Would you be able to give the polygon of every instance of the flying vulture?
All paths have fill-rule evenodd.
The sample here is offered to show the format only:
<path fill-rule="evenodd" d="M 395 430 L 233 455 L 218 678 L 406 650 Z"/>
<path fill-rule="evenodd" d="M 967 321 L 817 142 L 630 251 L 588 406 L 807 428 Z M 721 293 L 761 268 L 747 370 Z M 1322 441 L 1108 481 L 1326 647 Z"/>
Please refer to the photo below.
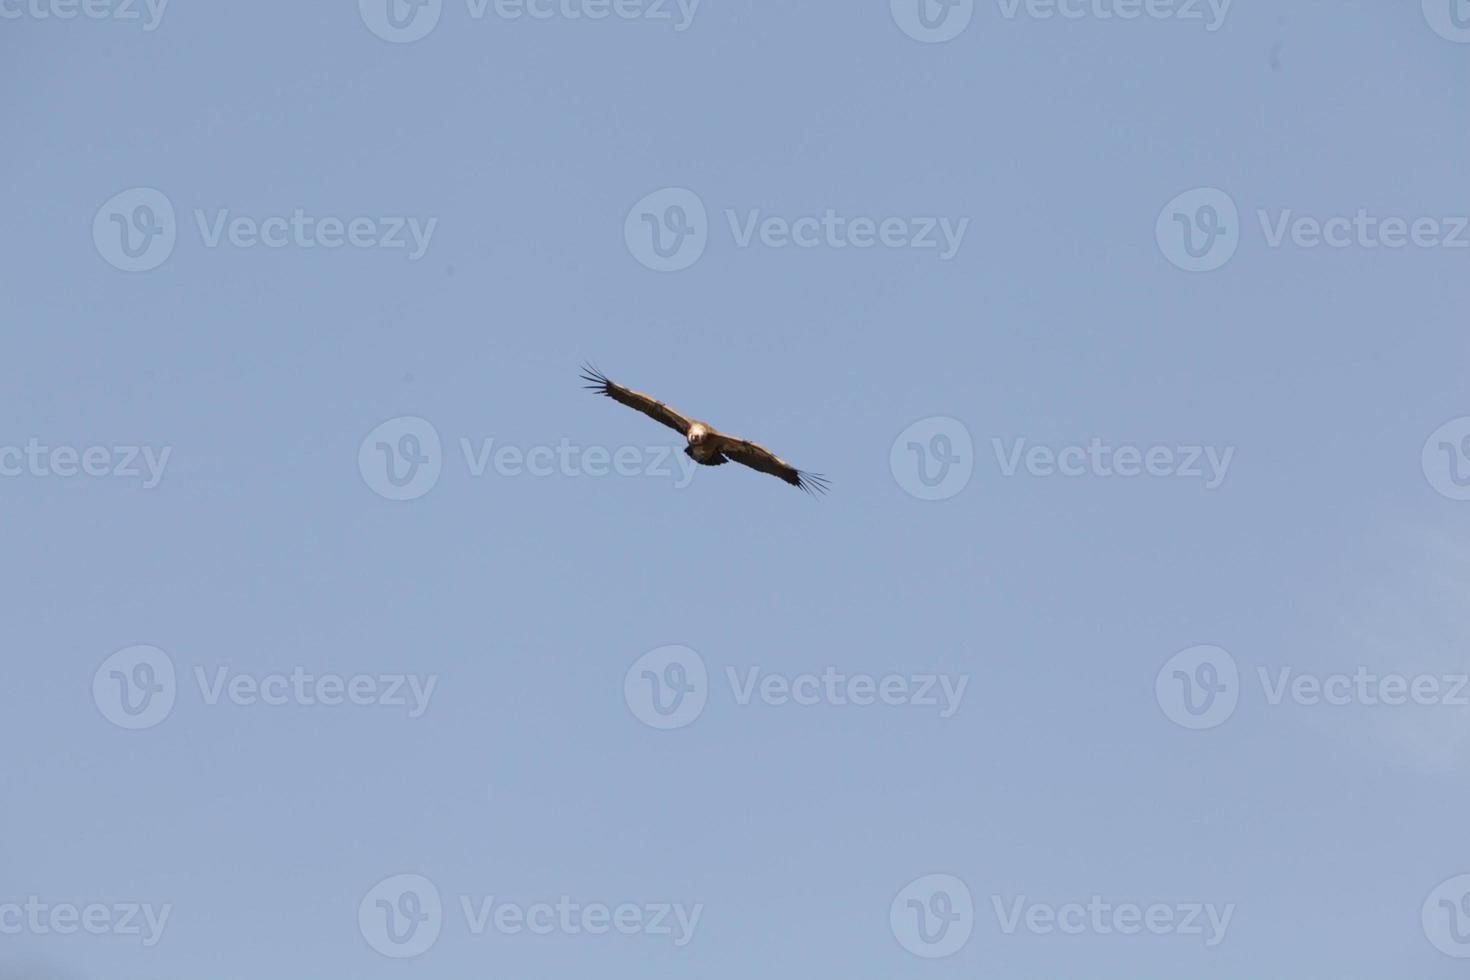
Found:
<path fill-rule="evenodd" d="M 581 378 L 588 383 L 585 387 L 639 411 L 685 436 L 688 442 L 684 453 L 701 465 L 716 466 L 732 460 L 763 473 L 770 474 L 810 494 L 827 492 L 830 483 L 820 475 L 798 470 L 759 445 L 721 433 L 707 424 L 690 419 L 648 396 L 614 383 L 594 367 L 584 365 Z"/>

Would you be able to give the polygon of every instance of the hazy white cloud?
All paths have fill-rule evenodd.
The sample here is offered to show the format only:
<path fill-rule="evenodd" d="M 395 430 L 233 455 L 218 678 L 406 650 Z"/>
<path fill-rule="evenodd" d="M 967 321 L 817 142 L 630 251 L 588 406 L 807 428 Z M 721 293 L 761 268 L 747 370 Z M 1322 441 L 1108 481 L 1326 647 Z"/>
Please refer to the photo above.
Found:
<path fill-rule="evenodd" d="M 1439 677 L 1470 674 L 1470 545 L 1466 544 L 1470 522 L 1456 522 L 1448 527 L 1415 526 L 1385 537 L 1354 573 L 1357 585 L 1338 591 L 1335 627 L 1326 631 L 1327 651 L 1339 664 L 1363 664 L 1376 671 L 1410 676 L 1433 675 Z M 1394 763 L 1429 772 L 1460 771 L 1470 758 L 1470 708 L 1462 704 L 1408 705 L 1351 708 L 1351 718 L 1334 718 L 1331 711 L 1316 711 L 1316 724 L 1333 729 L 1337 738 L 1363 737 L 1365 750 L 1384 753 Z"/>

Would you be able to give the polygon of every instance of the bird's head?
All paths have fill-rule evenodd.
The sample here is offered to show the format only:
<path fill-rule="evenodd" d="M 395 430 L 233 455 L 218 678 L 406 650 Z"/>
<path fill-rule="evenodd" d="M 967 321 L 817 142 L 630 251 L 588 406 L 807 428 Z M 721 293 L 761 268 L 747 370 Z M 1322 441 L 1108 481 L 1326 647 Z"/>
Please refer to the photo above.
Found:
<path fill-rule="evenodd" d="M 697 423 L 691 426 L 688 435 L 688 440 L 691 445 L 697 445 L 703 442 L 708 433 L 707 429 L 702 425 Z"/>

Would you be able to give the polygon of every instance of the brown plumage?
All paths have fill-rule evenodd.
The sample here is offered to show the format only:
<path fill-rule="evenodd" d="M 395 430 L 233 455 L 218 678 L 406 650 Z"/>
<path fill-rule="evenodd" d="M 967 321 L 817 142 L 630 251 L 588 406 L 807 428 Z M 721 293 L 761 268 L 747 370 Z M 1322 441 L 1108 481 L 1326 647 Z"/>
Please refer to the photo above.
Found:
<path fill-rule="evenodd" d="M 809 493 L 826 493 L 830 483 L 822 476 L 797 469 L 757 444 L 721 433 L 704 423 L 688 418 L 649 396 L 614 383 L 594 367 L 584 365 L 582 376 L 587 388 L 637 410 L 685 436 L 688 442 L 684 453 L 700 464 L 713 466 L 733 461 L 778 478 Z"/>

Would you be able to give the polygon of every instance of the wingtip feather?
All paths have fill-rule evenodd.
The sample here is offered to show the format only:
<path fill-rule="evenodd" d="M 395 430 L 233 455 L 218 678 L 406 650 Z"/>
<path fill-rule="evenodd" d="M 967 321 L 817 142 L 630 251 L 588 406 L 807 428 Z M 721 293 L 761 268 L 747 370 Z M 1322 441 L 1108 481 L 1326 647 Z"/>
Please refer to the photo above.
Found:
<path fill-rule="evenodd" d="M 608 393 L 611 382 L 592 362 L 584 362 L 581 367 L 581 373 L 580 378 L 587 383 L 583 387 L 588 390 L 598 391 L 604 394 Z"/>
<path fill-rule="evenodd" d="M 831 485 L 830 481 L 821 474 L 811 473 L 804 471 L 797 471 L 797 487 L 814 497 L 827 494 Z"/>

